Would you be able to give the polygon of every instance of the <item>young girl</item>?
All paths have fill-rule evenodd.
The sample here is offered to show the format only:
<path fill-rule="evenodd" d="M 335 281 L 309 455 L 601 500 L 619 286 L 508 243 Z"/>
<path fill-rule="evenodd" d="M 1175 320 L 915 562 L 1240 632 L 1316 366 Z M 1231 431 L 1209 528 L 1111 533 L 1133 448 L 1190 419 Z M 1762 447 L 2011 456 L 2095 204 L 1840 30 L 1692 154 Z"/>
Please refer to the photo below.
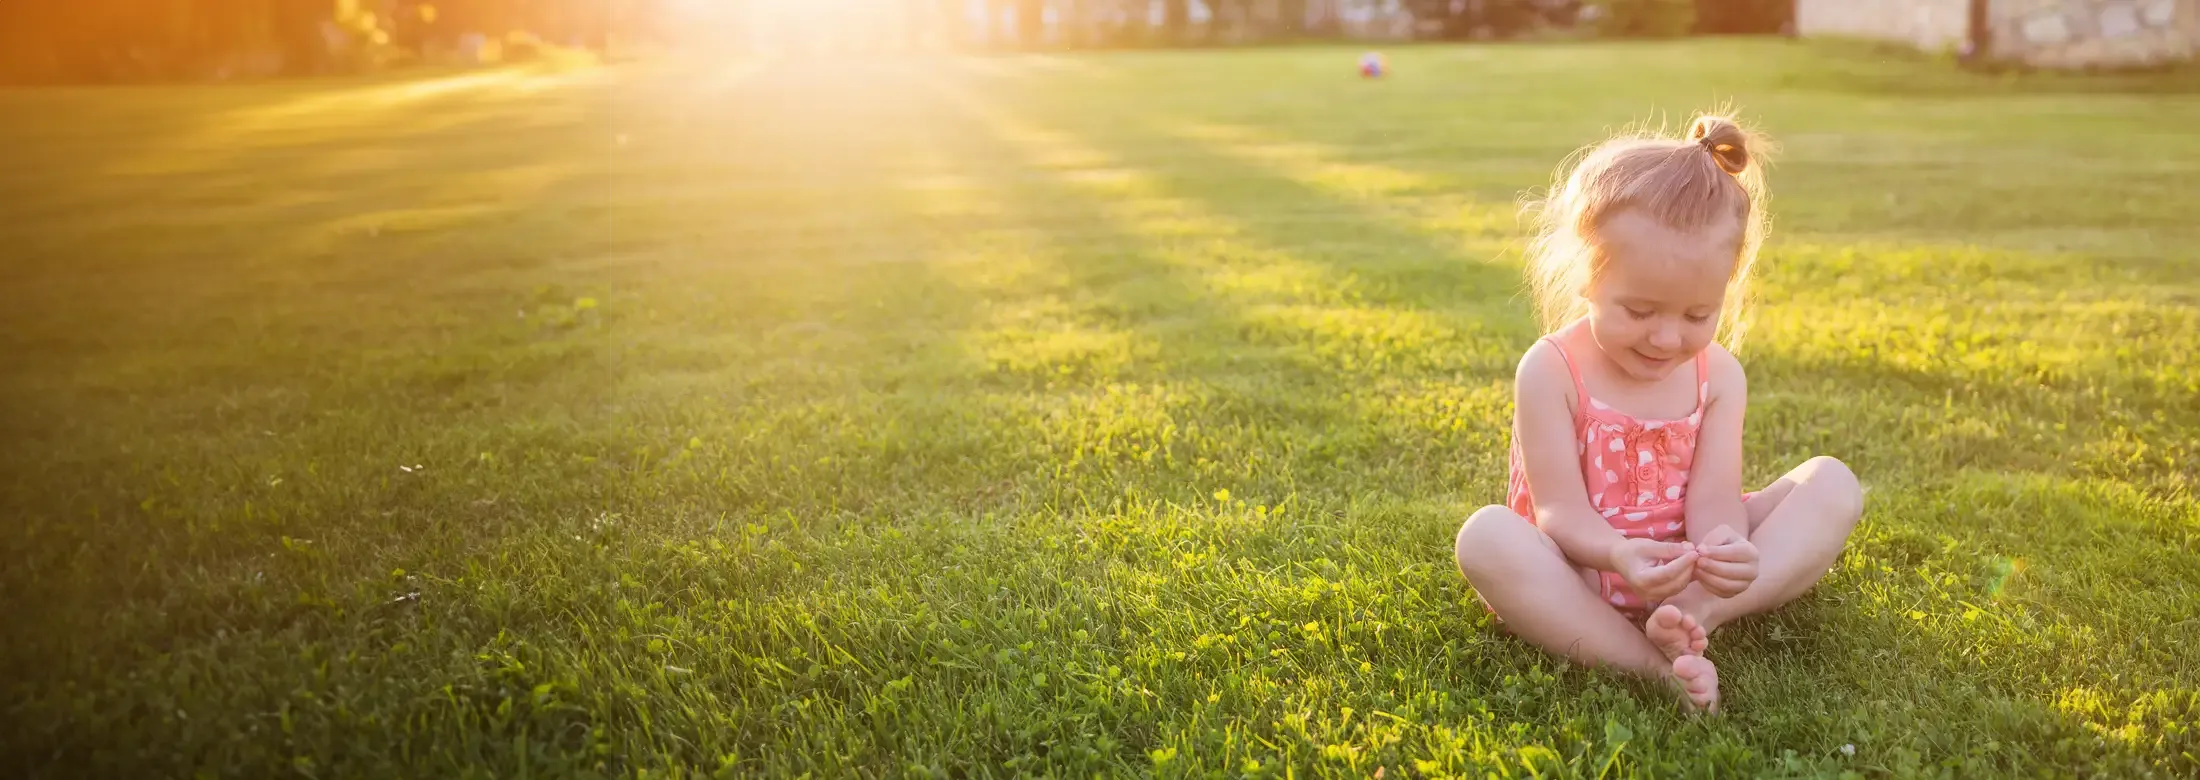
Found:
<path fill-rule="evenodd" d="M 1815 457 L 1754 494 L 1742 490 L 1745 373 L 1729 349 L 1740 335 L 1747 280 L 1766 225 L 1761 174 L 1751 159 L 1757 140 L 1726 118 L 1704 116 L 1693 123 L 1688 139 L 1628 138 L 1603 143 L 1583 156 L 1541 205 L 1541 232 L 1531 251 L 1529 275 L 1547 335 L 1530 347 L 1518 366 L 1508 505 L 1483 507 L 1465 522 L 1456 539 L 1457 562 L 1484 602 L 1513 632 L 1556 654 L 1678 682 L 1695 708 L 1715 709 L 1719 695 L 1716 668 L 1704 655 L 1709 633 L 1728 621 L 1784 604 L 1813 586 L 1834 564 L 1862 510 L 1862 493 L 1854 474 L 1832 457 Z"/>

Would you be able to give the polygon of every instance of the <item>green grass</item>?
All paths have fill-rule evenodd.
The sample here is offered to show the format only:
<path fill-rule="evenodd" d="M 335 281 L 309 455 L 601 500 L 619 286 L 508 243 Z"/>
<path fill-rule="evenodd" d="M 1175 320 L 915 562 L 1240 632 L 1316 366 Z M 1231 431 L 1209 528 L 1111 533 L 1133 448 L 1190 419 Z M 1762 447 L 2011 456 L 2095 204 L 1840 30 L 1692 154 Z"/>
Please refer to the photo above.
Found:
<path fill-rule="evenodd" d="M 2141 94 L 2082 94 L 2064 77 L 1974 76 L 1827 47 L 1725 42 L 1397 49 L 1390 81 L 1356 80 L 1353 48 L 884 61 L 747 62 L 247 86 L 0 92 L 2 415 L 8 765 L 54 776 L 1092 775 L 1225 776 L 2193 775 L 2200 772 L 2200 228 L 2200 97 L 2178 74 L 2118 77 Z M 1691 719 L 1653 688 L 1553 661 L 1493 628 L 1450 561 L 1456 524 L 1503 489 L 1511 366 L 1535 335 L 1518 282 L 1516 204 L 1567 152 L 1624 125 L 1732 100 L 1783 143 L 1750 369 L 1749 480 L 1760 484 L 1814 453 L 1844 457 L 1870 490 L 1852 550 L 1813 595 L 1715 636 L 1728 712 Z"/>

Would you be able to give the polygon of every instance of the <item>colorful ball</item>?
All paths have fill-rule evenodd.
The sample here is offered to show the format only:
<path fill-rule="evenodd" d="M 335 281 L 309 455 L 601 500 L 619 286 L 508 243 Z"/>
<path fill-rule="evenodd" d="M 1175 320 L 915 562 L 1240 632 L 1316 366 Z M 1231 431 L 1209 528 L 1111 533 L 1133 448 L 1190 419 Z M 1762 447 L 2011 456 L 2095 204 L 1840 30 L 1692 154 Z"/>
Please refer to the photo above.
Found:
<path fill-rule="evenodd" d="M 1365 78 L 1381 78 L 1387 71 L 1387 65 L 1381 54 L 1370 51 L 1361 58 L 1359 68 L 1360 74 Z"/>

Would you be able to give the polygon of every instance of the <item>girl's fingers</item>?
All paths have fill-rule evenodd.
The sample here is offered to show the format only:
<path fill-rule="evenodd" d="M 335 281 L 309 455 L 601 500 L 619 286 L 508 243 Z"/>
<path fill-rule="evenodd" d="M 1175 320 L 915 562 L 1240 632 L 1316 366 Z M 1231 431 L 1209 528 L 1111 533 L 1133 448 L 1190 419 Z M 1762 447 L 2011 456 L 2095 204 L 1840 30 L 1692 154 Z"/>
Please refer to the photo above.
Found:
<path fill-rule="evenodd" d="M 1698 577 L 1697 581 L 1714 594 L 1724 598 L 1737 595 L 1746 589 L 1749 585 L 1748 581 L 1708 575 Z"/>
<path fill-rule="evenodd" d="M 1684 576 L 1662 584 L 1655 591 L 1655 600 L 1663 600 L 1679 594 L 1697 581 L 1694 577 Z"/>
<path fill-rule="evenodd" d="M 1651 587 L 1662 587 L 1668 584 L 1683 583 L 1693 576 L 1698 557 L 1690 552 L 1659 566 L 1653 567 L 1646 571 L 1643 577 L 1644 584 Z"/>
<path fill-rule="evenodd" d="M 1754 546 L 1738 542 L 1710 546 L 1699 549 L 1701 553 L 1706 559 L 1731 562 L 1743 562 L 1754 561 L 1757 556 Z"/>
<path fill-rule="evenodd" d="M 1648 573 L 1654 577 L 1671 576 L 1688 572 L 1692 570 L 1699 557 L 1691 553 L 1684 553 L 1676 558 L 1651 568 Z"/>
<path fill-rule="evenodd" d="M 1699 577 L 1713 576 L 1731 580 L 1746 580 L 1753 579 L 1756 572 L 1756 565 L 1752 562 L 1737 562 L 1707 558 L 1697 561 L 1696 568 Z"/>

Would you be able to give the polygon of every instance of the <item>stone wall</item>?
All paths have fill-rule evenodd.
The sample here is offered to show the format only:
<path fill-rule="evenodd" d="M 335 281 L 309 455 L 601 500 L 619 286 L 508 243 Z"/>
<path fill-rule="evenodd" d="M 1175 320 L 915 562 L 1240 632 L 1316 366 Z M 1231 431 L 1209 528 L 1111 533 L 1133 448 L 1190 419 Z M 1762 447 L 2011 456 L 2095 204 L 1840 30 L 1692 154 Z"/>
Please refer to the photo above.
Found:
<path fill-rule="evenodd" d="M 2048 68 L 2135 67 L 2192 59 L 2200 53 L 2200 0 L 1987 0 L 1990 57 Z M 1962 50 L 1968 42 L 1970 0 L 1797 0 L 1797 30 L 1801 35 L 1869 38 L 1905 42 L 1927 50 Z"/>
<path fill-rule="evenodd" d="M 1992 52 L 1995 57 L 2051 68 L 2118 67 L 2144 66 L 2191 59 L 2200 47 L 2200 0 L 1992 0 L 1990 19 L 1992 27 Z"/>
<path fill-rule="evenodd" d="M 1969 0 L 1797 0 L 1795 25 L 1798 35 L 1872 39 L 1904 42 L 1926 50 L 1958 49 L 1967 38 Z"/>

